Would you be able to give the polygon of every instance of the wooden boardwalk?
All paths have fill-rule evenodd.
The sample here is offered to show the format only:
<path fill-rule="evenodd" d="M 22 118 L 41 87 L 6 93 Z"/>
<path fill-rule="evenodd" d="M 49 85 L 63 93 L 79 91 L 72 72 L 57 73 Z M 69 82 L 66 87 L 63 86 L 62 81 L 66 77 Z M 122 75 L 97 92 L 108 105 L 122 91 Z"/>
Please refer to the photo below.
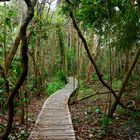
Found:
<path fill-rule="evenodd" d="M 69 110 L 68 105 L 68 101 L 71 94 L 76 90 L 77 86 L 77 80 L 71 77 L 70 79 L 69 77 L 69 82 L 63 89 L 59 90 L 48 98 L 45 102 L 40 113 L 38 118 L 35 124 L 34 128 L 31 133 L 28 139 L 29 140 L 76 140 L 74 131 L 73 127 Z"/>

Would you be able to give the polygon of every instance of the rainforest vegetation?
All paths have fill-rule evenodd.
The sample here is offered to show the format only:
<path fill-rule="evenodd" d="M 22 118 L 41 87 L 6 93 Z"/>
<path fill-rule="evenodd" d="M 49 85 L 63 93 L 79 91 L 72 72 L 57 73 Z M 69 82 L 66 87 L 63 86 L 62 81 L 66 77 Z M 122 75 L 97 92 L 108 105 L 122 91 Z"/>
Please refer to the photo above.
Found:
<path fill-rule="evenodd" d="M 5 140 L 26 140 L 30 133 L 43 104 L 46 99 L 56 91 L 64 87 L 67 82 L 67 78 L 71 76 L 77 78 L 78 82 L 78 89 L 75 94 L 71 97 L 69 106 L 77 140 L 92 140 L 96 139 L 111 140 L 118 140 L 116 139 L 127 140 L 140 139 L 140 50 L 140 0 L 0 0 L 0 89 L 0 139 Z"/>

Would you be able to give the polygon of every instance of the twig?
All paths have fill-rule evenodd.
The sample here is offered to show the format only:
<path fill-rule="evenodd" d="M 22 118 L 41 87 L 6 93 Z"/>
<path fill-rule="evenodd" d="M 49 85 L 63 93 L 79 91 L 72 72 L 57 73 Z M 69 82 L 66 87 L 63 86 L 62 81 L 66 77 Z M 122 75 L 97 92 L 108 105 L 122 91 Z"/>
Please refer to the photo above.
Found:
<path fill-rule="evenodd" d="M 92 94 L 81 99 L 76 102 L 81 102 L 82 101 L 90 98 L 96 95 L 105 94 L 111 93 L 111 91 L 99 92 L 100 91 L 102 87 L 96 91 Z M 119 90 L 114 90 L 114 92 L 119 92 Z M 130 89 L 125 89 L 127 90 L 123 90 L 126 91 L 130 91 Z M 134 87 L 133 90 L 135 89 Z M 131 89 L 132 91 L 132 88 Z M 128 103 L 127 102 L 127 104 L 128 104 Z"/>
<path fill-rule="evenodd" d="M 120 100 L 121 97 L 125 88 L 129 78 L 136 63 L 140 54 L 140 48 L 139 48 L 135 58 L 128 71 L 124 77 L 121 88 L 120 89 L 119 94 L 119 98 L 114 91 L 114 89 L 106 83 L 102 76 L 102 75 L 95 61 L 96 60 L 93 60 L 91 53 L 88 47 L 87 41 L 82 33 L 82 32 L 79 27 L 75 18 L 73 10 L 74 6 L 74 5 L 70 0 L 66 0 L 66 1 L 69 5 L 69 14 L 72 20 L 74 26 L 76 30 L 84 45 L 84 47 L 88 56 L 89 59 L 94 67 L 99 80 L 100 80 L 100 81 L 107 89 L 111 91 L 111 92 L 115 98 L 116 100 L 113 106 L 112 107 L 111 111 L 108 116 L 111 117 L 112 117 L 113 114 L 118 104 L 124 108 L 126 109 L 135 110 L 135 109 L 130 108 L 124 105 Z"/>

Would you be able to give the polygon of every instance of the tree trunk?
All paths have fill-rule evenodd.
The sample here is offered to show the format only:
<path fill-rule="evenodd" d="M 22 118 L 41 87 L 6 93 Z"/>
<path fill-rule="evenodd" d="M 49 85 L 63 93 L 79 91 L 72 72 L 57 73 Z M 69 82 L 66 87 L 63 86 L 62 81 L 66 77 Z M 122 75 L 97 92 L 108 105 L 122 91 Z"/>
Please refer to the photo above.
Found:
<path fill-rule="evenodd" d="M 59 40 L 60 54 L 60 59 L 61 57 L 60 63 L 60 67 L 61 71 L 64 75 L 64 79 L 63 79 L 66 85 L 67 82 L 65 74 L 66 76 L 66 67 L 65 63 L 66 65 L 65 58 L 65 50 L 63 36 L 62 30 L 59 26 L 58 28 L 58 31 L 57 32 Z"/>
<path fill-rule="evenodd" d="M 72 5 L 71 1 L 67 0 L 65 1 L 70 5 L 69 9 L 69 13 L 71 18 L 73 22 L 73 24 L 76 30 L 84 45 L 84 47 L 87 53 L 88 57 L 90 60 L 96 71 L 96 73 L 98 77 L 98 78 L 103 85 L 109 90 L 110 90 L 114 97 L 115 97 L 117 105 L 116 103 L 116 106 L 112 109 L 114 110 L 110 113 L 114 113 L 115 110 L 118 104 L 122 106 L 124 108 L 129 108 L 125 106 L 120 102 L 120 98 L 119 99 L 118 97 L 112 88 L 103 80 L 101 72 L 100 73 L 99 69 L 96 64 L 92 57 L 92 56 L 89 50 L 87 42 L 80 29 L 77 23 L 73 13 L 73 3 Z M 132 64 L 129 70 L 128 69 L 128 73 L 125 75 L 124 80 L 122 84 L 122 86 L 119 93 L 120 93 L 120 97 L 121 97 L 122 94 L 124 90 L 129 78 L 136 63 L 140 54 L 140 49 L 139 47 L 138 52 L 135 59 Z M 114 115 L 112 114 L 109 116 L 112 117 L 111 115 Z"/>
<path fill-rule="evenodd" d="M 23 83 L 26 78 L 28 70 L 28 60 L 27 53 L 28 47 L 26 34 L 26 30 L 28 25 L 32 18 L 34 14 L 34 4 L 29 0 L 25 0 L 25 2 L 27 6 L 28 10 L 27 8 L 27 13 L 25 19 L 22 24 L 18 35 L 17 37 L 19 42 L 20 39 L 21 41 L 21 58 L 22 58 L 21 62 L 22 68 L 22 72 L 19 79 L 10 95 L 9 94 L 8 101 L 8 120 L 4 133 L 0 134 L 0 139 L 5 140 L 7 140 L 12 126 L 14 114 L 14 97 L 15 97 L 17 93 L 18 95 L 18 90 L 19 90 Z M 12 55 L 9 61 L 10 61 L 10 63 L 8 61 L 7 65 L 8 63 L 6 71 L 7 73 L 9 65 L 11 62 L 13 58 L 13 53 Z M 17 44 L 16 40 L 15 43 L 16 44 Z"/>
<path fill-rule="evenodd" d="M 125 76 L 123 80 L 121 88 L 118 95 L 118 96 L 119 101 L 122 96 L 124 92 L 125 87 L 130 76 L 135 66 L 135 64 L 136 64 L 140 54 L 140 47 L 137 51 L 136 57 L 134 59 L 132 63 Z M 114 112 L 115 112 L 116 109 L 118 104 L 119 104 L 117 100 L 116 99 L 112 106 L 108 114 L 109 117 L 112 117 Z"/>

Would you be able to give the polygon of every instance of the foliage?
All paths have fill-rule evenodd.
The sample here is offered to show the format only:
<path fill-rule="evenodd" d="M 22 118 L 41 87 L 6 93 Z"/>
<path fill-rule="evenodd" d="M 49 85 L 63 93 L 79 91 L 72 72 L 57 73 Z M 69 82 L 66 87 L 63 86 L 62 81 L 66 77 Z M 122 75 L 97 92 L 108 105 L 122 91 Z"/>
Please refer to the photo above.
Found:
<path fill-rule="evenodd" d="M 98 114 L 102 112 L 100 108 L 95 108 L 94 112 L 95 110 L 95 114 L 96 112 Z"/>
<path fill-rule="evenodd" d="M 104 74 L 103 78 L 105 78 L 103 79 L 107 81 L 110 80 L 110 75 L 108 74 Z"/>
<path fill-rule="evenodd" d="M 64 87 L 64 83 L 60 81 L 61 82 L 53 82 L 48 84 L 47 89 L 47 95 L 49 95 L 49 96 L 58 90 Z"/>
<path fill-rule="evenodd" d="M 125 0 L 99 0 L 100 1 L 94 0 L 83 0 L 79 1 L 75 1 L 73 2 L 74 6 L 74 13 L 77 20 L 80 24 L 83 30 L 86 31 L 89 29 L 93 30 L 96 34 L 100 35 L 102 39 L 101 42 L 105 42 L 104 41 L 108 34 L 110 36 L 112 45 L 117 47 L 115 48 L 120 49 L 132 48 L 135 43 L 138 42 L 139 34 L 140 33 L 139 29 L 139 25 L 138 4 L 136 3 L 132 4 L 131 1 Z M 63 3 L 62 8 L 63 13 L 67 14 L 68 9 L 68 5 Z"/>
<path fill-rule="evenodd" d="M 92 94 L 94 91 L 93 89 L 86 86 L 85 85 L 84 81 L 80 80 L 79 83 L 79 88 L 78 92 L 79 92 L 78 96 L 80 96 L 77 98 L 81 98 L 80 99 Z"/>
<path fill-rule="evenodd" d="M 120 107 L 118 107 L 118 114 L 120 115 L 124 115 L 126 111 L 125 110 L 124 108 Z"/>
<path fill-rule="evenodd" d="M 106 79 L 106 81 L 110 80 L 110 75 L 105 73 L 103 77 L 105 81 Z M 97 74 L 93 74 L 92 79 L 94 80 L 92 81 L 97 81 L 98 79 L 98 78 Z"/>
<path fill-rule="evenodd" d="M 66 81 L 66 77 L 63 71 L 59 70 L 61 71 L 58 71 L 56 75 L 57 79 L 63 82 L 64 83 L 66 83 L 67 79 Z"/>
<path fill-rule="evenodd" d="M 93 81 L 97 81 L 98 79 L 98 78 L 97 74 L 93 74 L 92 77 Z"/>
<path fill-rule="evenodd" d="M 140 121 L 139 120 L 140 116 L 140 112 L 132 112 L 134 111 L 130 112 L 130 116 L 127 122 L 124 126 L 124 127 L 128 128 L 129 125 L 133 130 L 134 131 L 135 131 L 139 132 L 140 130 Z"/>
<path fill-rule="evenodd" d="M 36 9 L 33 20 L 28 29 L 28 37 L 29 51 L 28 49 L 29 64 L 28 68 L 29 74 L 24 85 L 20 90 L 22 95 L 26 92 L 31 96 L 36 94 L 40 94 L 45 91 L 47 95 L 51 95 L 58 90 L 64 87 L 66 80 L 66 75 L 71 76 L 72 75 L 76 77 L 78 68 L 77 61 L 77 44 L 80 44 L 80 65 L 81 68 L 79 72 L 84 78 L 78 82 L 80 82 L 79 93 L 80 98 L 93 94 L 94 92 L 93 88 L 86 86 L 85 79 L 87 72 L 87 65 L 89 62 L 85 53 L 82 49 L 82 45 L 76 35 L 74 36 L 75 32 L 72 26 L 70 28 L 71 22 L 68 18 L 67 19 L 69 10 L 68 4 L 62 1 L 61 7 L 55 12 L 50 12 L 46 5 L 44 11 L 38 14 L 39 4 Z M 140 25 L 138 13 L 138 5 L 135 3 L 133 8 L 129 0 L 73 0 L 74 10 L 74 14 L 82 32 L 90 45 L 94 44 L 88 34 L 91 33 L 98 35 L 101 39 L 100 47 L 101 51 L 99 55 L 101 57 L 97 60 L 97 64 L 103 75 L 103 79 L 106 81 L 110 80 L 109 68 L 110 62 L 110 55 L 112 56 L 111 63 L 113 69 L 117 65 L 115 60 L 116 58 L 116 50 L 122 50 L 122 54 L 125 49 L 133 50 L 131 49 L 136 46 L 136 43 L 139 43 L 140 29 Z M 21 10 L 22 3 L 16 4 L 14 3 L 19 1 L 12 1 L 13 5 L 7 6 L 0 5 L 0 23 L 1 27 L 0 32 L 0 63 L 4 68 L 4 55 L 11 51 L 15 37 L 18 31 L 19 24 L 24 16 L 24 11 Z M 13 60 L 8 73 L 7 78 L 10 88 L 9 87 L 11 93 L 15 84 L 19 78 L 21 73 L 21 66 L 19 65 L 21 61 L 20 57 L 19 48 Z M 4 79 L 0 77 L 0 98 L 0 108 L 2 113 L 7 115 L 7 106 L 2 107 L 7 101 L 8 95 L 2 85 L 4 84 Z M 24 97 L 19 94 L 15 100 L 14 99 L 15 112 L 21 113 L 20 105 L 29 103 L 30 97 Z M 100 124 L 103 129 L 105 129 L 107 125 L 111 123 L 111 120 L 104 116 L 99 106 L 93 111 L 100 117 Z M 113 89 L 121 89 L 122 81 L 118 79 L 112 83 Z M 19 139 L 25 139 L 28 134 L 24 131 L 19 133 Z M 139 81 L 139 75 L 135 76 L 135 71 L 130 80 Z M 120 107 L 117 114 L 123 115 L 126 111 Z M 92 75 L 93 82 L 98 80 L 97 74 Z M 88 114 L 92 114 L 91 107 L 86 110 Z M 61 62 L 65 55 L 64 61 L 66 62 L 63 67 Z M 130 116 L 134 118 L 139 115 L 134 113 Z M 118 60 L 125 61 L 123 57 Z M 132 99 L 138 98 L 139 101 L 139 96 L 136 96 Z M 138 95 L 140 92 L 138 84 Z M 64 13 L 63 18 L 60 13 Z M 83 120 L 79 118 L 79 123 Z M 113 51 L 110 53 L 109 48 Z M 6 50 L 4 47 L 6 44 Z M 100 98 L 99 96 L 94 98 Z M 134 123 L 134 119 L 133 121 L 130 123 Z M 23 12 L 23 17 L 21 15 Z M 0 130 L 1 132 L 1 125 Z"/>
<path fill-rule="evenodd" d="M 112 123 L 112 119 L 104 115 L 102 115 L 100 119 L 100 124 L 103 129 L 106 129 L 107 126 Z"/>
<path fill-rule="evenodd" d="M 128 18 L 121 28 L 122 28 L 120 33 L 118 34 L 117 43 L 118 49 L 131 49 L 134 45 L 137 41 L 138 43 L 140 33 L 139 26 L 140 26 L 139 19 L 138 15 L 135 14 L 134 16 L 134 13 L 132 17 L 132 15 L 129 17 Z"/>
<path fill-rule="evenodd" d="M 22 130 L 19 134 L 18 138 L 21 140 L 23 140 L 27 139 L 29 135 L 28 132 L 27 132 L 23 130 Z"/>
<path fill-rule="evenodd" d="M 112 85 L 114 89 L 120 89 L 121 85 L 122 85 L 122 81 L 120 80 L 116 80 L 114 81 L 113 81 Z"/>
<path fill-rule="evenodd" d="M 70 75 L 71 75 L 76 72 L 77 67 L 76 64 L 75 59 L 76 59 L 75 55 L 75 51 L 73 47 L 72 48 L 68 48 L 66 53 L 67 63 L 67 68 Z"/>

